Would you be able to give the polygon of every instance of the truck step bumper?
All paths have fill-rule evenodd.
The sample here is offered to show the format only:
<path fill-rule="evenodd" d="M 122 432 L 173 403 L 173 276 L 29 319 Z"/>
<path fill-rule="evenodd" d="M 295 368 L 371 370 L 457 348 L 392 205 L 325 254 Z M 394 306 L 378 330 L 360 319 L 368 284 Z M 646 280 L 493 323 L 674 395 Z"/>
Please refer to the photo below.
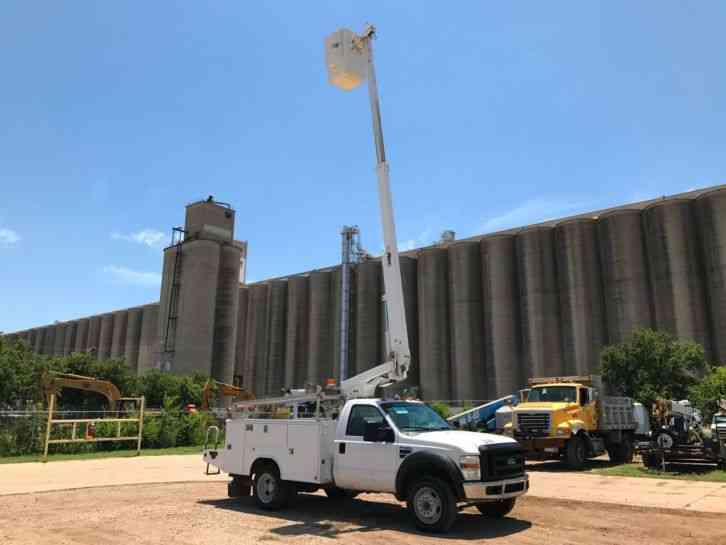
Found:
<path fill-rule="evenodd" d="M 519 496 L 524 494 L 528 491 L 529 485 L 529 480 L 527 475 L 513 479 L 489 482 L 467 482 L 463 483 L 464 492 L 467 500 L 492 500 L 505 499 Z"/>

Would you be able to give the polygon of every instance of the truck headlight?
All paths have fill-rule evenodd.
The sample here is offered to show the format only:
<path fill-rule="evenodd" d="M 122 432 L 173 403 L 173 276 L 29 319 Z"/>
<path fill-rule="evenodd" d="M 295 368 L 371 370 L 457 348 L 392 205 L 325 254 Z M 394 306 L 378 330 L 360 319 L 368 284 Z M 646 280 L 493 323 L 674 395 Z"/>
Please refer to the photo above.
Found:
<path fill-rule="evenodd" d="M 571 434 L 571 428 L 568 426 L 559 426 L 556 431 L 556 435 L 559 437 L 569 437 Z"/>
<path fill-rule="evenodd" d="M 459 464 L 464 478 L 464 480 L 471 481 L 476 480 L 480 480 L 481 476 L 480 463 L 480 458 L 476 455 L 467 455 L 465 456 L 461 456 Z"/>

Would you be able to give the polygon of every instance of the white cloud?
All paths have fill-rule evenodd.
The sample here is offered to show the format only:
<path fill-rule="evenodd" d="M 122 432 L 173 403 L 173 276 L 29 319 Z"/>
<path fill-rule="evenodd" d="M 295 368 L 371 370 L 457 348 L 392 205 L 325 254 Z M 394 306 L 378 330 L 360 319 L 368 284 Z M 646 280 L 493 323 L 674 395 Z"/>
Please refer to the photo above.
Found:
<path fill-rule="evenodd" d="M 407 251 L 415 249 L 424 246 L 426 246 L 432 243 L 431 236 L 432 230 L 431 228 L 427 228 L 424 230 L 415 237 L 406 240 L 398 241 L 398 245 L 399 251 Z"/>
<path fill-rule="evenodd" d="M 7 228 L 0 228 L 0 246 L 6 246 L 8 247 L 16 245 L 21 239 L 20 235 L 15 231 L 11 229 Z"/>
<path fill-rule="evenodd" d="M 482 233 L 487 233 L 546 221 L 560 217 L 586 211 L 595 207 L 596 203 L 589 203 L 578 202 L 572 203 L 536 199 L 527 201 L 508 211 L 484 221 L 481 226 Z"/>
<path fill-rule="evenodd" d="M 136 243 L 143 244 L 151 248 L 160 247 L 163 245 L 166 236 L 163 232 L 153 229 L 143 229 L 139 231 L 127 234 L 115 232 L 111 234 L 111 238 L 115 240 L 123 240 Z"/>
<path fill-rule="evenodd" d="M 161 274 L 154 272 L 150 272 L 138 271 L 125 267 L 113 265 L 103 267 L 103 272 L 111 276 L 116 280 L 125 284 L 149 287 L 158 287 L 161 283 Z"/>

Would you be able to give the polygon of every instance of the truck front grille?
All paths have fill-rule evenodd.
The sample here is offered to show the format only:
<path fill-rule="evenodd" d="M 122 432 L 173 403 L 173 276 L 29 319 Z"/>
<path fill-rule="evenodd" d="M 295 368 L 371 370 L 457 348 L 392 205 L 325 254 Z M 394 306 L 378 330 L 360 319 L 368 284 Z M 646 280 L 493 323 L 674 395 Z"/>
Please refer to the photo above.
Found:
<path fill-rule="evenodd" d="M 516 478 L 524 475 L 525 471 L 523 450 L 521 446 L 517 444 L 506 444 L 504 445 L 484 445 L 479 448 L 480 454 L 481 476 L 481 481 L 492 481 Z"/>
<path fill-rule="evenodd" d="M 550 414 L 542 412 L 525 412 L 523 413 L 516 413 L 517 431 L 524 433 L 545 434 L 549 432 L 550 426 Z"/>
<path fill-rule="evenodd" d="M 717 431 L 717 435 L 720 441 L 721 440 L 726 440 L 726 428 L 718 428 Z"/>

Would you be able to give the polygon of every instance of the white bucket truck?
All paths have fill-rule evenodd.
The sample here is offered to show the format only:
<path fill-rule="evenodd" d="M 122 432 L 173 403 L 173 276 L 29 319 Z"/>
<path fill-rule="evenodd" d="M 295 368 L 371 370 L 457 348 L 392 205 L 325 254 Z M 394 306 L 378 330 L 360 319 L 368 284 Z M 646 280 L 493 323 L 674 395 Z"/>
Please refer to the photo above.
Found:
<path fill-rule="evenodd" d="M 510 512 L 519 496 L 525 494 L 529 487 L 521 446 L 510 437 L 455 430 L 429 406 L 419 401 L 375 399 L 376 390 L 405 380 L 409 371 L 410 354 L 387 163 L 385 157 L 371 52 L 373 30 L 370 26 L 361 37 L 347 31 L 339 31 L 327 39 L 328 66 L 335 65 L 338 72 L 348 66 L 367 66 L 367 72 L 342 79 L 348 83 L 368 78 L 378 162 L 377 171 L 385 249 L 382 261 L 387 318 L 388 361 L 342 382 L 339 389 L 332 391 L 318 387 L 279 398 L 241 402 L 234 405 L 241 415 L 227 420 L 223 445 L 204 446 L 203 461 L 230 475 L 229 495 L 233 497 L 252 495 L 262 509 L 278 509 L 288 504 L 298 492 L 312 492 L 323 489 L 330 498 L 351 497 L 360 492 L 380 492 L 393 494 L 398 500 L 407 502 L 408 509 L 418 527 L 428 531 L 447 531 L 454 522 L 460 508 L 473 505 L 485 516 L 501 517 Z M 340 62 L 339 56 L 364 55 L 366 62 Z"/>

